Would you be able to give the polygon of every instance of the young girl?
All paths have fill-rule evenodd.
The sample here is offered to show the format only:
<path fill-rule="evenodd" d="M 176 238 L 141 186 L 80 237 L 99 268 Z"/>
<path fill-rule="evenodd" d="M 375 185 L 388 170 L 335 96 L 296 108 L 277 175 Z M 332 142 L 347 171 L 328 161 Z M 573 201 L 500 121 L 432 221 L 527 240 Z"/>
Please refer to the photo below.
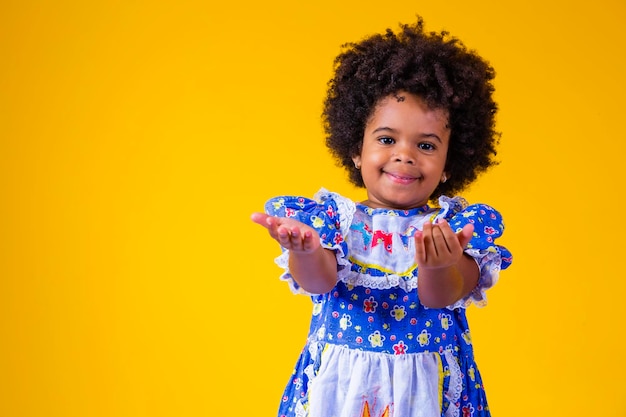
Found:
<path fill-rule="evenodd" d="M 294 292 L 311 295 L 313 314 L 308 339 L 280 404 L 279 416 L 344 417 L 381 417 L 490 416 L 483 386 L 474 358 L 465 309 L 471 304 L 485 305 L 485 291 L 497 282 L 500 270 L 511 265 L 511 253 L 494 241 L 503 234 L 501 214 L 485 204 L 468 205 L 461 197 L 447 197 L 463 189 L 494 163 L 498 133 L 494 130 L 496 106 L 492 98 L 494 72 L 490 65 L 446 32 L 426 33 L 421 18 L 414 25 L 402 25 L 398 34 L 390 30 L 346 46 L 336 60 L 334 77 L 330 82 L 323 113 L 328 148 L 348 172 L 352 183 L 367 188 L 367 200 L 357 203 L 322 188 L 313 199 L 286 196 L 270 199 L 265 212 L 252 214 L 253 221 L 266 228 L 284 250 L 276 261 Z"/>

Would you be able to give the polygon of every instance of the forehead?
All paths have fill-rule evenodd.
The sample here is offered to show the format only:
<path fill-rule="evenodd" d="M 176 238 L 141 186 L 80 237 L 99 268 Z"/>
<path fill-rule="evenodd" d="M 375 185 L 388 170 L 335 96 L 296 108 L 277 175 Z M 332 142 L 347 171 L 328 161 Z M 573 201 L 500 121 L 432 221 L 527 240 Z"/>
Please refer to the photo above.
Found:
<path fill-rule="evenodd" d="M 429 106 L 422 98 L 414 94 L 401 91 L 382 98 L 375 105 L 367 123 L 369 125 L 381 123 L 409 124 L 425 125 L 431 128 L 435 128 L 445 130 L 449 130 L 449 126 L 448 122 L 449 114 L 446 109 Z"/>

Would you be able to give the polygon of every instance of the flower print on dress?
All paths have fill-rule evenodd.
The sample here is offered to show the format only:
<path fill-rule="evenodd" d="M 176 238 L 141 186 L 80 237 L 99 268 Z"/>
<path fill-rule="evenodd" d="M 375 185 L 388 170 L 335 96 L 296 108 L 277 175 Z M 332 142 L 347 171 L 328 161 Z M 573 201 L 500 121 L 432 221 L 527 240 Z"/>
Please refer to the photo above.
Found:
<path fill-rule="evenodd" d="M 471 210 L 465 209 L 461 214 L 463 217 L 468 218 L 475 216 L 477 212 L 478 211 L 469 209 Z"/>
<path fill-rule="evenodd" d="M 396 321 L 400 321 L 403 320 L 407 313 L 406 314 L 405 308 L 406 307 L 402 306 L 395 305 L 390 313 L 391 316 L 395 318 Z"/>
<path fill-rule="evenodd" d="M 326 210 L 326 214 L 327 213 L 329 218 L 331 218 L 331 219 L 335 217 L 336 212 L 333 206 L 328 206 Z"/>
<path fill-rule="evenodd" d="M 462 407 L 462 416 L 465 417 L 469 417 L 473 416 L 475 410 L 472 404 L 467 404 L 467 405 Z"/>
<path fill-rule="evenodd" d="M 375 313 L 378 305 L 378 302 L 373 298 L 375 297 L 371 296 L 368 299 L 364 300 L 363 307 L 364 311 L 368 313 Z"/>
<path fill-rule="evenodd" d="M 385 336 L 381 334 L 379 330 L 377 330 L 370 335 L 369 334 L 368 339 L 372 347 L 382 347 L 383 343 L 386 338 Z"/>
<path fill-rule="evenodd" d="M 277 198 L 272 201 L 271 203 L 274 209 L 274 210 L 278 211 L 281 207 L 284 207 L 285 199 L 285 198 L 280 197 L 282 198 Z"/>
<path fill-rule="evenodd" d="M 324 227 L 325 223 L 323 219 L 317 216 L 311 216 L 312 227 L 319 229 L 323 227 Z"/>
<path fill-rule="evenodd" d="M 467 345 L 471 345 L 472 343 L 471 339 L 471 335 L 469 329 L 464 332 L 463 331 L 462 337 L 463 339 Z"/>
<path fill-rule="evenodd" d="M 339 324 L 341 329 L 346 330 L 350 327 L 352 326 L 351 317 L 351 316 L 347 314 L 343 314 L 342 318 L 340 320 L 340 324 Z"/>
<path fill-rule="evenodd" d="M 301 209 L 305 207 L 305 203 L 306 204 L 308 199 L 306 199 L 303 197 L 298 197 L 296 201 L 296 205 L 301 208 Z"/>
<path fill-rule="evenodd" d="M 451 325 L 453 325 L 452 317 L 450 314 L 444 313 L 440 313 L 439 316 L 441 322 L 441 326 L 444 330 L 448 330 Z"/>
<path fill-rule="evenodd" d="M 418 342 L 422 347 L 428 345 L 430 342 L 431 334 L 426 331 L 428 330 L 424 329 L 423 329 L 418 336 Z"/>
<path fill-rule="evenodd" d="M 468 375 L 472 381 L 474 381 L 476 380 L 475 375 L 475 369 L 472 364 L 468 370 Z"/>
<path fill-rule="evenodd" d="M 394 354 L 398 355 L 402 354 L 406 354 L 408 347 L 402 340 L 397 343 L 398 344 L 393 345 Z"/>

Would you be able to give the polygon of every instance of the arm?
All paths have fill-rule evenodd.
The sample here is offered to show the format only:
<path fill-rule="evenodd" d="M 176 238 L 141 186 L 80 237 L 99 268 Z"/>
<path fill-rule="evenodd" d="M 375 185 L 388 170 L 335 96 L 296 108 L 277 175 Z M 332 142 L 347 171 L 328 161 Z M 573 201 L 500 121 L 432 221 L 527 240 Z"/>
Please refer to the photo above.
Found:
<path fill-rule="evenodd" d="M 328 292 L 335 286 L 337 279 L 337 262 L 334 252 L 321 246 L 318 233 L 311 227 L 292 219 L 271 216 L 261 213 L 254 213 L 251 218 L 256 223 L 266 228 L 272 238 L 276 240 L 281 246 L 289 251 L 289 271 L 298 284 L 307 292 L 315 294 L 322 294 Z"/>
<path fill-rule="evenodd" d="M 474 259 L 464 253 L 464 248 L 472 238 L 473 224 L 467 224 L 458 234 L 454 233 L 446 221 L 442 220 L 435 224 L 425 223 L 422 232 L 415 235 L 416 249 L 416 261 L 418 265 L 418 295 L 422 304 L 431 308 L 442 308 L 452 304 L 466 296 L 476 287 L 479 277 L 479 269 Z"/>

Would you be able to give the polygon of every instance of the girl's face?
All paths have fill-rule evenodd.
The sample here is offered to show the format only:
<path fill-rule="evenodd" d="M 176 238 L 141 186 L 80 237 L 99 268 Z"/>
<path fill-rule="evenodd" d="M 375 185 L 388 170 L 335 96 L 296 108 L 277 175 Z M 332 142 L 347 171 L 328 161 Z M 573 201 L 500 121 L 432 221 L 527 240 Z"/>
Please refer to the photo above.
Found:
<path fill-rule="evenodd" d="M 450 136 L 447 111 L 440 109 L 431 109 L 417 96 L 403 91 L 381 99 L 366 125 L 361 153 L 353 158 L 355 165 L 360 168 L 369 199 L 362 203 L 373 208 L 385 208 L 406 210 L 423 206 L 428 203 L 430 196 L 443 178 Z"/>

